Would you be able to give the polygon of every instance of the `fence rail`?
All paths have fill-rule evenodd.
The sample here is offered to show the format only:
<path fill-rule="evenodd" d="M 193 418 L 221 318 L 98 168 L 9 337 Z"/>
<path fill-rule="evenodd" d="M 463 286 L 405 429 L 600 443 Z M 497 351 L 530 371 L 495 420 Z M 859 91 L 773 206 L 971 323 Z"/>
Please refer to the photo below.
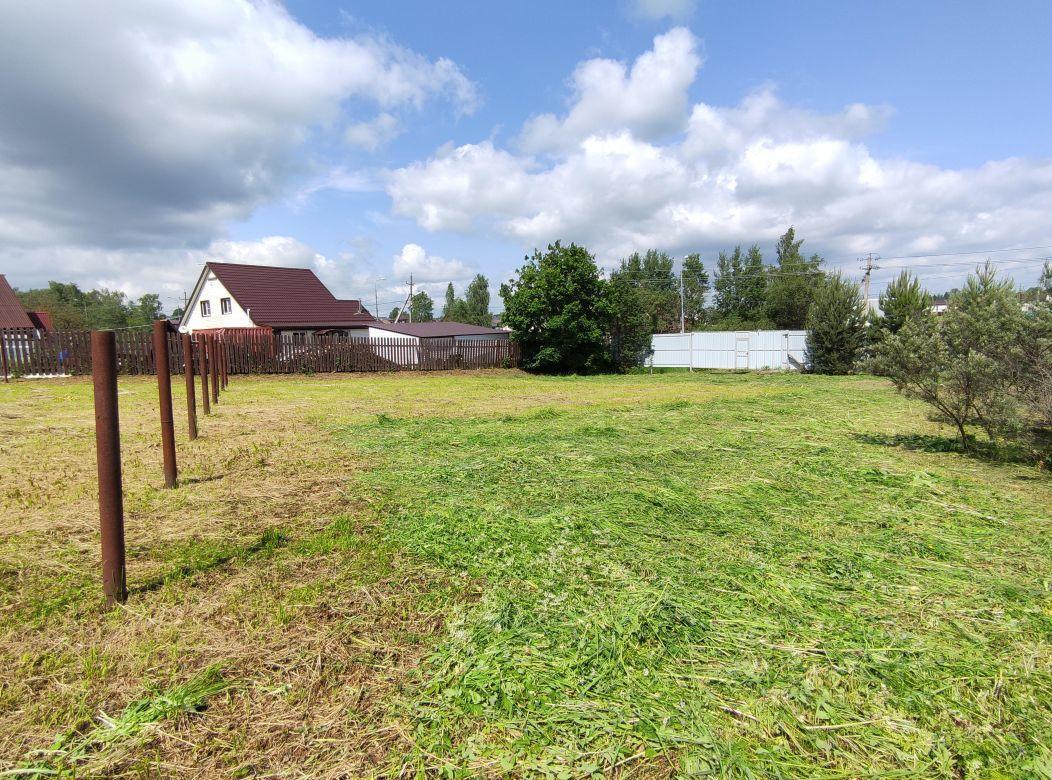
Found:
<path fill-rule="evenodd" d="M 403 371 L 513 367 L 519 363 L 518 344 L 505 340 L 405 339 L 395 338 L 349 338 L 338 335 L 285 337 L 266 331 L 230 331 L 213 334 L 225 347 L 227 373 L 233 374 L 283 374 L 306 373 Z M 62 376 L 91 374 L 90 331 L 41 331 L 29 329 L 0 329 L 0 357 L 3 361 L 4 376 Z M 156 374 L 154 352 L 150 329 L 116 331 L 117 370 L 124 375 Z M 173 331 L 168 334 L 169 370 L 174 373 L 183 371 L 183 344 L 180 334 Z M 200 338 L 196 335 L 191 338 L 195 348 Z"/>

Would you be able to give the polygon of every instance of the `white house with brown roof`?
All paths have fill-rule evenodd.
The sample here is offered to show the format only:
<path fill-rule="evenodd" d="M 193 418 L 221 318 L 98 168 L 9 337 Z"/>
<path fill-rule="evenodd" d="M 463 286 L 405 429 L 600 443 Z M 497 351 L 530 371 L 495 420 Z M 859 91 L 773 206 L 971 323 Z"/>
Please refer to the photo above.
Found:
<path fill-rule="evenodd" d="M 267 328 L 277 333 L 309 335 L 320 330 L 338 330 L 359 329 L 378 322 L 360 301 L 337 299 L 310 269 L 209 262 L 203 267 L 180 323 L 180 331 L 187 332 L 255 328 Z"/>

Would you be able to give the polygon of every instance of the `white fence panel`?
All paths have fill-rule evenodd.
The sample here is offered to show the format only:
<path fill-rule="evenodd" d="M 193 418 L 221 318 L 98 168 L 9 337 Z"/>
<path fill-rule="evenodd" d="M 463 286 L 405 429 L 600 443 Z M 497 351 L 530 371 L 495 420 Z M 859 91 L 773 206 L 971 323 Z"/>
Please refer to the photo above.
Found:
<path fill-rule="evenodd" d="M 649 363 L 655 367 L 764 370 L 769 369 L 793 369 L 804 363 L 806 330 L 774 330 L 769 331 L 703 331 L 678 334 L 655 334 L 652 338 L 653 355 Z"/>

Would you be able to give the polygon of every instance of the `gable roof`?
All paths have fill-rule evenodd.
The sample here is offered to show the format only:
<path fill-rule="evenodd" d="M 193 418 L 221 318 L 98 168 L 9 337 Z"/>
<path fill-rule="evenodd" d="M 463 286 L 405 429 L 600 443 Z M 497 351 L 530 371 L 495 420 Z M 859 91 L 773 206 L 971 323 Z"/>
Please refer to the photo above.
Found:
<path fill-rule="evenodd" d="M 32 328 L 35 326 L 3 274 L 0 274 L 0 328 Z"/>
<path fill-rule="evenodd" d="M 336 327 L 375 322 L 375 318 L 364 308 L 359 300 L 338 300 L 310 269 L 212 262 L 205 265 L 220 281 L 257 325 L 276 327 Z"/>
<path fill-rule="evenodd" d="M 383 322 L 369 325 L 374 328 L 422 338 L 465 336 L 490 336 L 495 334 L 508 335 L 507 331 L 464 323 L 443 321 L 432 321 L 420 323 L 391 323 Z"/>

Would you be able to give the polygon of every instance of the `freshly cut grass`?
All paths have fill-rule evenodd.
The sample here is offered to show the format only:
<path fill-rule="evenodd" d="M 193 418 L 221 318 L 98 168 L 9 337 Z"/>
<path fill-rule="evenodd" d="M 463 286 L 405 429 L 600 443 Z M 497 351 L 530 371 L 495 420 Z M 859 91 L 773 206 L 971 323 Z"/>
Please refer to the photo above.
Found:
<path fill-rule="evenodd" d="M 40 751 L 40 760 L 26 766 L 2 773 L 6 776 L 33 778 L 95 774 L 104 772 L 108 766 L 134 747 L 152 725 L 179 715 L 198 711 L 205 706 L 208 699 L 226 689 L 230 683 L 224 679 L 220 669 L 213 665 L 185 682 L 163 691 L 154 691 L 128 705 L 118 716 L 112 718 L 101 712 L 98 725 L 83 733 L 73 732 L 61 735 L 55 743 L 45 750 Z"/>
<path fill-rule="evenodd" d="M 385 539 L 429 562 L 486 582 L 482 600 L 453 614 L 447 639 L 430 657 L 406 711 L 413 727 L 402 769 L 467 777 L 479 774 L 715 774 L 728 776 L 1017 775 L 1047 771 L 1052 755 L 1051 487 L 1045 475 L 1032 469 L 872 445 L 866 436 L 924 425 L 916 412 L 873 380 L 803 377 L 741 378 L 742 387 L 765 386 L 764 395 L 693 401 L 690 392 L 712 379 L 680 377 L 681 400 L 562 408 L 465 419 L 388 415 L 344 429 L 344 440 L 381 464 L 357 475 L 366 491 L 384 496 Z"/>
<path fill-rule="evenodd" d="M 146 690 L 168 690 L 213 665 L 237 683 L 193 717 L 173 717 L 133 738 L 95 747 L 80 776 L 191 776 L 355 777 L 372 775 L 693 777 L 1052 776 L 1052 479 L 1033 465 L 996 463 L 954 452 L 948 433 L 925 422 L 924 411 L 876 379 L 724 374 L 546 378 L 498 371 L 451 374 L 236 378 L 197 442 L 178 441 L 183 482 L 175 492 L 162 490 L 152 380 L 121 380 L 131 600 L 126 608 L 100 613 L 90 385 L 79 380 L 0 385 L 0 712 L 0 770 L 12 769 L 63 734 L 87 740 L 99 711 L 122 712 Z"/>

